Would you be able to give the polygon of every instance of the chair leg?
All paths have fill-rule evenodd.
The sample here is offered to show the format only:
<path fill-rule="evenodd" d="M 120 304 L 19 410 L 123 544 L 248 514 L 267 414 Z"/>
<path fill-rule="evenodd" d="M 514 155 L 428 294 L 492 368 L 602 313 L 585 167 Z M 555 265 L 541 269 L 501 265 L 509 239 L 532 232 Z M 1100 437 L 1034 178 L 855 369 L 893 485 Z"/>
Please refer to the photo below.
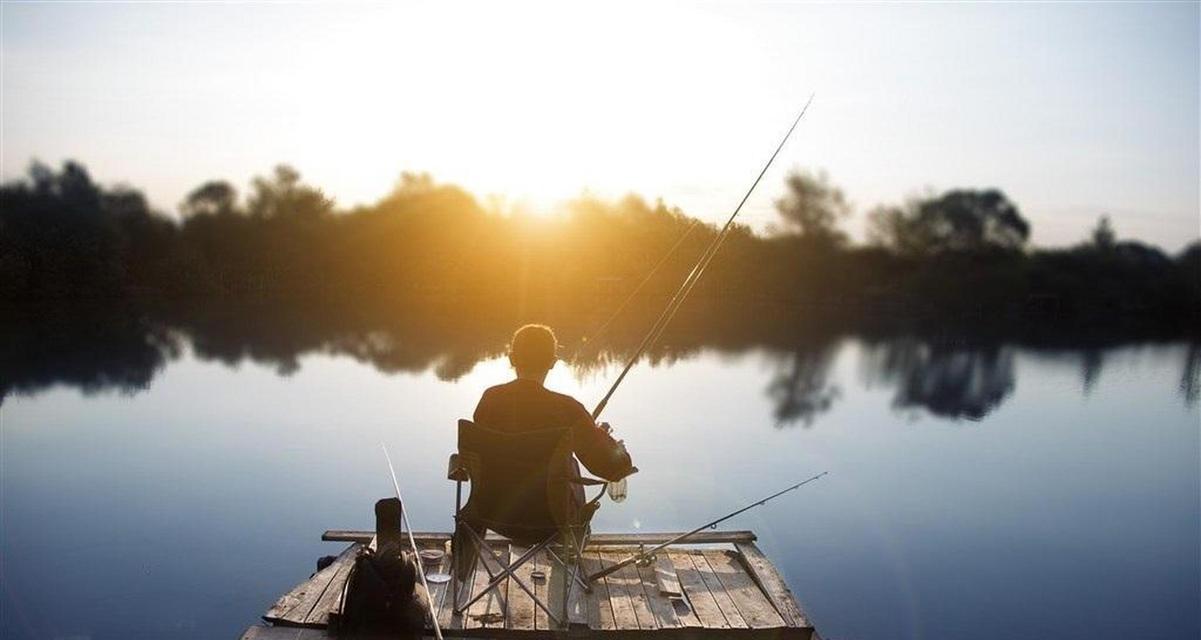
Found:
<path fill-rule="evenodd" d="M 561 565 L 566 569 L 570 568 L 578 570 L 579 564 L 578 556 L 574 563 L 560 557 L 552 551 L 548 549 L 548 553 Z M 586 593 L 591 593 L 592 589 L 589 583 L 578 575 L 578 571 L 573 571 L 571 575 L 575 583 L 580 585 L 584 589 Z"/>
<path fill-rule="evenodd" d="M 502 582 L 505 578 L 510 577 L 516 580 L 523 589 L 533 597 L 533 593 L 518 579 L 512 575 L 515 570 L 552 542 L 554 539 L 549 539 L 533 547 L 514 562 L 491 578 L 490 583 L 465 603 L 456 607 L 456 612 L 460 613 L 465 610 Z M 480 555 L 480 562 L 484 561 Z"/>

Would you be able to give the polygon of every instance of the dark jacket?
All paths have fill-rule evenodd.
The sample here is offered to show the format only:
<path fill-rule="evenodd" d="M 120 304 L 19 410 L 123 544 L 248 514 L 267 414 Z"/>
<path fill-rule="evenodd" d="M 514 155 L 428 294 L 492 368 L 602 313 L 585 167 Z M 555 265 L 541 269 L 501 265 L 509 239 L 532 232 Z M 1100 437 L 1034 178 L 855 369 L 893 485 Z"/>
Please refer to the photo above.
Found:
<path fill-rule="evenodd" d="M 572 428 L 573 453 L 592 474 L 607 480 L 616 480 L 626 476 L 633 470 L 631 460 L 609 433 L 597 426 L 584 406 L 572 397 L 548 390 L 536 381 L 518 378 L 508 383 L 491 387 L 484 392 L 474 413 L 474 423 L 498 431 L 515 432 L 568 427 Z"/>

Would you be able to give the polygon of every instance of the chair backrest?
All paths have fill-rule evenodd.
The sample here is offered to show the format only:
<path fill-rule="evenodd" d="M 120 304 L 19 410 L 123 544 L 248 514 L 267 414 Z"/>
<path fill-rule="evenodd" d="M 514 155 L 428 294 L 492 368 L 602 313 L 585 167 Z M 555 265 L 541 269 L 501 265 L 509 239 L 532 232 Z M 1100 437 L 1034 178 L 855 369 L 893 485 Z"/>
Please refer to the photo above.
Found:
<path fill-rule="evenodd" d="M 537 430 L 514 433 L 496 431 L 476 424 L 468 420 L 460 420 L 458 424 L 458 449 L 462 464 L 468 468 L 472 490 L 465 510 L 470 517 L 483 521 L 491 528 L 510 529 L 517 528 L 542 529 L 557 526 L 565 521 L 570 508 L 567 478 L 573 475 L 571 431 L 566 428 Z"/>

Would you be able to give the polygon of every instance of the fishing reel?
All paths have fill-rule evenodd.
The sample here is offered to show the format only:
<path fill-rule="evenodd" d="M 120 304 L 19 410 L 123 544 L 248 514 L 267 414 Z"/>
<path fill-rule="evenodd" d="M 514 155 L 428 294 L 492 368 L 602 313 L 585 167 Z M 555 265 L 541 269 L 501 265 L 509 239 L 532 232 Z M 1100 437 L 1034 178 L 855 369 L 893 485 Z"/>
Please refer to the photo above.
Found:
<path fill-rule="evenodd" d="M 647 553 L 644 544 L 639 544 L 639 551 L 634 562 L 635 565 L 639 567 L 649 567 L 655 564 L 657 559 L 655 553 Z"/>

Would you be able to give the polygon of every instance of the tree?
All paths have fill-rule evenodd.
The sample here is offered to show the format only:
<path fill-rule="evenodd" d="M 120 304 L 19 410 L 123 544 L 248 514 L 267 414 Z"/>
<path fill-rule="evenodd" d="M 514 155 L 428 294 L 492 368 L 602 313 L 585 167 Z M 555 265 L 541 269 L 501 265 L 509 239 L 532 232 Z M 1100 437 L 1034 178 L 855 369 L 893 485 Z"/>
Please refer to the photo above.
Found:
<path fill-rule="evenodd" d="M 1097 225 L 1091 233 L 1092 246 L 1097 249 L 1107 251 L 1113 249 L 1116 243 L 1116 235 L 1112 227 L 1110 219 L 1108 215 L 1102 215 L 1099 220 Z"/>
<path fill-rule="evenodd" d="M 913 199 L 901 206 L 876 208 L 869 216 L 869 238 L 874 242 L 903 254 L 929 255 L 947 252 L 978 252 L 990 250 L 1016 251 L 1022 249 L 1029 237 L 1030 226 L 1017 209 L 998 189 L 981 190 L 953 190 L 939 196 Z"/>
<path fill-rule="evenodd" d="M 250 216 L 257 219 L 278 218 L 322 218 L 333 210 L 333 202 L 325 196 L 321 190 L 300 183 L 300 173 L 290 166 L 281 164 L 275 167 L 272 178 L 256 177 L 252 180 L 252 191 L 248 199 L 247 208 Z"/>
<path fill-rule="evenodd" d="M 841 220 L 850 214 L 850 206 L 841 189 L 833 185 L 824 171 L 816 174 L 804 171 L 793 171 L 786 178 L 787 193 L 775 202 L 775 206 L 786 227 L 807 241 L 829 247 L 846 244 L 846 234 L 837 228 Z"/>
<path fill-rule="evenodd" d="M 237 212 L 237 191 L 232 185 L 224 181 L 209 181 L 191 191 L 180 208 L 184 218 L 202 215 L 229 215 Z"/>

